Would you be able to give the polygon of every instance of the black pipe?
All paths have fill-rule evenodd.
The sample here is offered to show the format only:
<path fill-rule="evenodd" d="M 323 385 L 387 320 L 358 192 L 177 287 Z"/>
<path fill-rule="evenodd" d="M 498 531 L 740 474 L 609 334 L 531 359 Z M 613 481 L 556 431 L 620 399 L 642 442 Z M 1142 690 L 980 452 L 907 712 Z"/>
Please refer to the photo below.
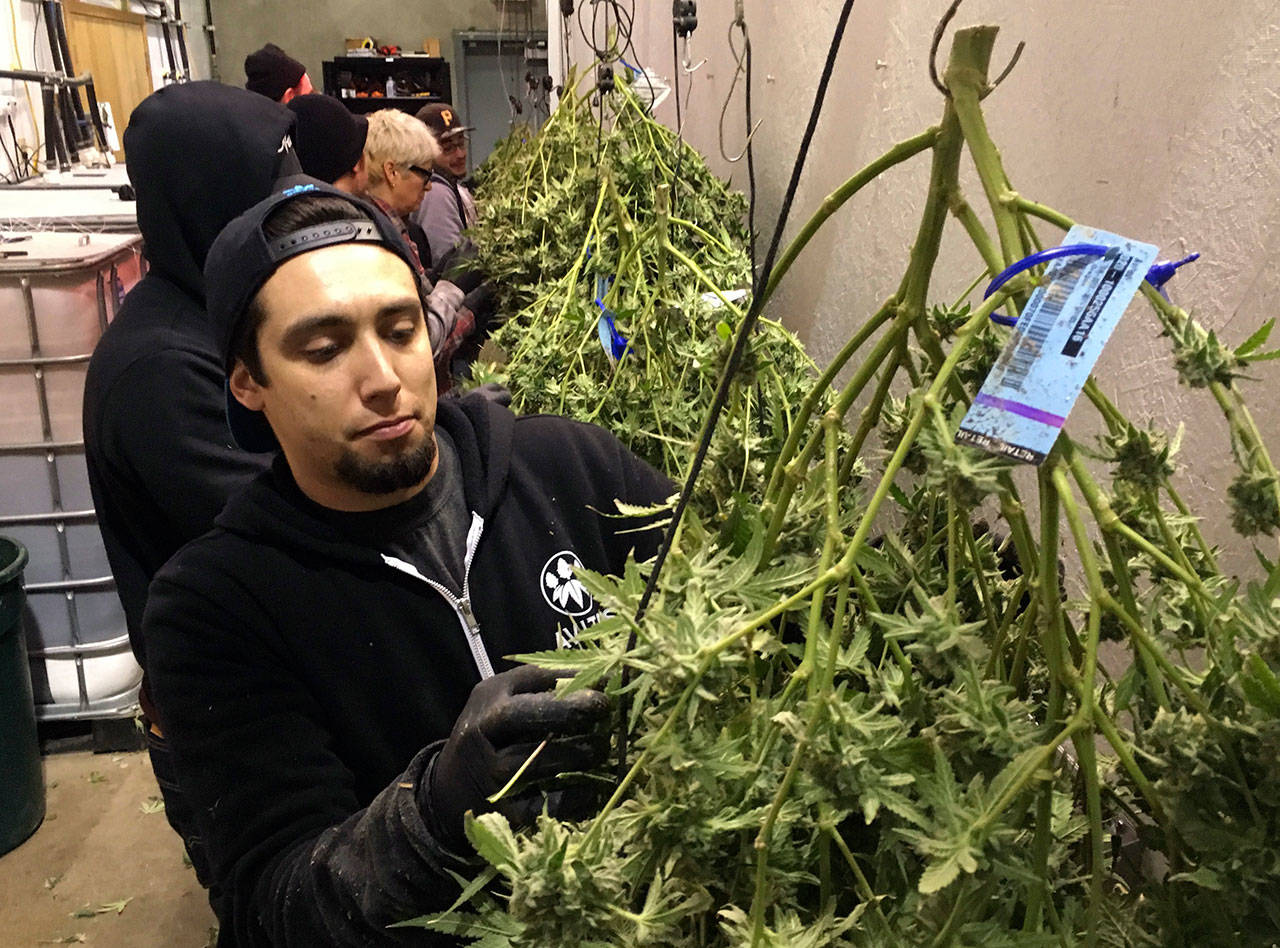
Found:
<path fill-rule="evenodd" d="M 75 72 L 72 62 L 65 26 L 63 12 L 60 0 L 51 0 L 56 14 L 57 40 L 62 53 L 63 73 L 68 76 L 73 76 Z M 71 102 L 76 122 L 76 133 L 73 139 L 77 144 L 87 142 L 89 136 L 84 109 L 78 92 L 73 89 L 70 93 Z"/>
<path fill-rule="evenodd" d="M 174 13 L 176 37 L 183 68 L 183 78 L 189 80 L 191 77 L 189 61 L 185 35 L 186 31 L 186 24 L 182 21 L 181 0 L 174 0 Z"/>
<path fill-rule="evenodd" d="M 46 167 L 52 166 L 57 158 L 55 147 L 56 115 L 54 100 L 54 89 L 52 85 L 43 84 L 41 89 L 44 115 L 45 141 L 45 159 Z"/>
<path fill-rule="evenodd" d="M 52 103 L 47 116 L 52 118 L 53 134 L 49 134 L 48 124 L 45 130 L 46 137 L 52 137 L 58 163 L 59 170 L 64 172 L 70 171 L 71 165 L 68 154 L 68 144 L 63 116 L 65 103 L 61 101 L 56 88 L 50 88 L 49 93 Z"/>
<path fill-rule="evenodd" d="M 211 69 L 211 76 L 214 81 L 220 81 L 220 76 L 217 59 L 216 35 L 216 29 L 213 23 L 212 0 L 204 0 L 204 5 L 206 16 L 205 30 L 209 52 Z"/>
<path fill-rule="evenodd" d="M 177 65 L 169 31 L 169 25 L 171 18 L 166 4 L 160 4 L 164 14 L 161 23 L 161 29 L 169 70 L 169 75 L 173 81 L 178 81 L 179 77 Z"/>
<path fill-rule="evenodd" d="M 41 4 L 45 21 L 47 37 L 54 71 L 66 74 L 68 70 L 64 69 L 61 57 L 61 51 L 56 41 L 57 32 L 55 24 L 55 17 L 53 0 L 42 0 Z"/>
<path fill-rule="evenodd" d="M 108 145 L 97 99 L 94 85 L 91 79 L 85 86 L 93 130 L 96 134 L 100 150 L 104 153 L 109 151 Z"/>
<path fill-rule="evenodd" d="M 5 155 L 9 162 L 14 174 L 15 184 L 27 179 L 27 168 L 22 150 L 18 143 L 16 131 L 13 121 L 12 114 L 6 114 L 6 118 L 10 135 L 14 144 L 16 161 L 24 161 L 24 165 L 20 170 L 17 166 L 14 158 L 10 158 L 7 143 L 5 145 Z"/>

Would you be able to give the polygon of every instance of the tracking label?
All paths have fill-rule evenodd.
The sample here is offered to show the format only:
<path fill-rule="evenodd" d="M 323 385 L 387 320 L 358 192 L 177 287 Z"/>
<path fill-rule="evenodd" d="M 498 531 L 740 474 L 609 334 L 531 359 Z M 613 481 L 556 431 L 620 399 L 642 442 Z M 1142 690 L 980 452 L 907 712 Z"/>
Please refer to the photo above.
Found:
<path fill-rule="evenodd" d="M 1140 286 L 1159 248 L 1078 224 L 1067 233 L 1062 245 L 1085 243 L 1099 244 L 1112 248 L 1103 256 L 1065 256 L 1050 261 L 1040 286 L 1034 290 L 1007 343 L 961 423 L 955 441 L 1038 465 L 1047 456 L 1112 332 Z"/>

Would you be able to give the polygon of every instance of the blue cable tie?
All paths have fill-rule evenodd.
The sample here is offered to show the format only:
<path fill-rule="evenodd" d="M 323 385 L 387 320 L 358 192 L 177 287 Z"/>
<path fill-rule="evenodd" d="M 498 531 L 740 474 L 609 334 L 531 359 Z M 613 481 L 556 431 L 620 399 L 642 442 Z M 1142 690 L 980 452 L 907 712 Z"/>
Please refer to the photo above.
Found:
<path fill-rule="evenodd" d="M 616 329 L 615 316 L 604 304 L 603 297 L 608 291 L 612 281 L 602 276 L 597 276 L 597 297 L 593 300 L 602 313 L 597 324 L 597 331 L 603 348 L 614 362 L 620 360 L 630 347 L 627 339 Z"/>
<path fill-rule="evenodd" d="M 983 295 L 984 301 L 1016 275 L 1033 267 L 1054 259 L 1067 256 L 1103 256 L 1115 248 L 1101 244 L 1079 243 L 1049 248 L 1029 255 L 1006 268 L 989 283 Z M 1174 262 L 1165 261 L 1154 264 L 1150 267 L 1145 280 L 1164 295 L 1163 285 L 1169 281 L 1179 268 L 1199 258 L 1200 253 L 1192 253 L 1181 260 Z M 1017 319 L 992 313 L 990 319 L 1000 325 L 1012 327 L 1017 326 Z"/>
<path fill-rule="evenodd" d="M 1200 255 L 1197 251 L 1177 261 L 1160 261 L 1152 265 L 1149 269 L 1145 279 L 1154 288 L 1167 300 L 1170 299 L 1163 286 L 1173 277 L 1179 268 L 1198 259 Z"/>

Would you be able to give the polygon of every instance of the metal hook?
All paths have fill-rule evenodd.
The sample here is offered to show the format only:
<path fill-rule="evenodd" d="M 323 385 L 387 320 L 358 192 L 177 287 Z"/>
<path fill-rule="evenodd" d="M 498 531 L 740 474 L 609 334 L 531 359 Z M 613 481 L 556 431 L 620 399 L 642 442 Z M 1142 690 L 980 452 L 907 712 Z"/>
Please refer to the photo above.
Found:
<path fill-rule="evenodd" d="M 750 50 L 750 41 L 745 21 L 741 15 L 742 5 L 739 1 L 738 6 L 739 15 L 729 27 L 728 42 L 735 59 L 736 65 L 729 90 L 721 110 L 719 124 L 719 147 L 722 158 L 731 163 L 740 162 L 746 155 L 751 143 L 763 120 L 757 120 L 749 131 L 741 151 L 736 157 L 731 157 L 726 153 L 724 126 L 726 115 L 739 79 L 745 72 L 745 59 Z M 741 53 L 734 45 L 734 30 L 735 26 L 741 31 L 744 43 Z"/>
<path fill-rule="evenodd" d="M 687 75 L 691 75 L 700 69 L 708 61 L 705 57 L 695 65 L 690 66 L 689 39 L 688 35 L 684 35 L 682 42 L 683 49 L 681 65 L 683 72 Z"/>
<path fill-rule="evenodd" d="M 940 80 L 937 68 L 936 59 L 941 40 L 949 23 L 954 17 L 962 0 L 954 0 L 943 15 L 934 31 L 929 56 L 929 73 L 931 80 L 940 93 L 949 98 L 951 94 L 949 90 Z M 1011 72 L 1018 62 L 1025 47 L 1025 42 L 1020 40 L 1008 64 L 995 80 L 988 85 L 979 98 L 983 99 L 993 91 Z"/>

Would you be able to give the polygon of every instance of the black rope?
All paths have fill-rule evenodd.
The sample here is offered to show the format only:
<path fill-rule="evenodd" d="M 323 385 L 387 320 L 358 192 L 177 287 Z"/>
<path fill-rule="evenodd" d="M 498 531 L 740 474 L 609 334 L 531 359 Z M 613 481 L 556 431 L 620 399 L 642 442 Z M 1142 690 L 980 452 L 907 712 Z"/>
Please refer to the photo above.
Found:
<path fill-rule="evenodd" d="M 657 586 L 659 578 L 704 462 L 721 413 L 727 403 L 734 378 L 745 356 L 749 341 L 763 306 L 763 291 L 767 283 L 767 275 L 773 267 L 823 105 L 835 63 L 855 0 L 845 0 L 827 55 L 807 124 L 797 155 L 762 270 L 755 275 L 751 305 L 735 337 L 734 344 L 723 370 L 693 462 L 668 526 L 635 615 L 635 627 L 642 621 Z M 618 732 L 619 776 L 625 773 L 628 739 L 630 666 L 623 668 Z M 634 650 L 637 635 L 634 627 L 628 638 L 627 651 Z"/>
<path fill-rule="evenodd" d="M 679 37 L 673 22 L 672 39 L 673 62 L 672 83 L 675 100 L 676 122 L 676 153 L 673 165 L 672 182 L 670 192 L 670 215 L 675 216 L 677 212 L 681 167 L 684 149 L 682 109 L 680 95 L 680 78 L 682 71 L 682 62 L 679 51 Z"/>
<path fill-rule="evenodd" d="M 745 85 L 745 99 L 746 125 L 748 137 L 746 144 L 746 155 L 748 174 L 748 238 L 753 281 L 757 273 L 755 218 L 757 200 L 754 155 L 754 126 L 752 106 L 752 50 L 750 38 L 744 27 Z"/>

